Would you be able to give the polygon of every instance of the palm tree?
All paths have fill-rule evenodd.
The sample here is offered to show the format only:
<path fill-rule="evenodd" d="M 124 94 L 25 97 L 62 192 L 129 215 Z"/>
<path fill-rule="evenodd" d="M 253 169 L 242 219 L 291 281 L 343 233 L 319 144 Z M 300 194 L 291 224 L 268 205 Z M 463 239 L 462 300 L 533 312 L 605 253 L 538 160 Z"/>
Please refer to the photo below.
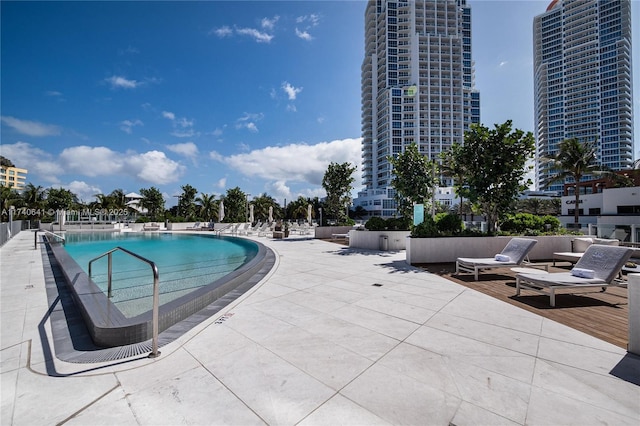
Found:
<path fill-rule="evenodd" d="M 213 217 L 218 215 L 218 208 L 219 204 L 215 201 L 215 195 L 209 195 L 201 192 L 200 196 L 195 199 L 195 203 L 197 204 L 198 208 L 198 215 L 208 222 L 210 222 Z"/>
<path fill-rule="evenodd" d="M 551 164 L 551 168 L 558 171 L 547 177 L 542 185 L 547 188 L 552 184 L 558 182 L 563 182 L 568 178 L 572 178 L 576 184 L 574 193 L 575 197 L 574 224 L 579 224 L 579 211 L 580 193 L 578 184 L 584 176 L 591 175 L 601 175 L 607 173 L 608 169 L 604 166 L 597 163 L 597 148 L 596 143 L 588 142 L 581 142 L 575 138 L 560 141 L 558 152 L 554 155 L 543 157 L 543 162 Z"/>
<path fill-rule="evenodd" d="M 27 208 L 34 209 L 40 209 L 44 208 L 45 196 L 45 189 L 41 186 L 36 186 L 31 183 L 28 183 L 25 188 L 22 194 L 25 203 Z"/>

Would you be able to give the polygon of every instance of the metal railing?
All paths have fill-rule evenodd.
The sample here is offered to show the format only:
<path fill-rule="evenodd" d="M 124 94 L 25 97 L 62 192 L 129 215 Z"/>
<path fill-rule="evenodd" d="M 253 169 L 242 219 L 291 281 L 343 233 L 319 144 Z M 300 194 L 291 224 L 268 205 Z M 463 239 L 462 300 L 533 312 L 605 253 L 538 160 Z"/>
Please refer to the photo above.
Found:
<path fill-rule="evenodd" d="M 34 249 L 37 249 L 37 240 L 38 232 L 44 232 L 46 236 L 47 235 L 50 235 L 55 237 L 61 240 L 64 245 L 66 241 L 65 237 L 47 230 L 39 229 L 38 229 L 34 231 Z"/>
<path fill-rule="evenodd" d="M 108 298 L 112 298 L 112 254 L 117 251 L 122 251 L 150 265 L 152 270 L 154 279 L 153 290 L 153 302 L 152 325 L 153 332 L 152 343 L 152 351 L 149 355 L 150 358 L 154 358 L 160 355 L 158 348 L 159 308 L 159 276 L 158 269 L 155 263 L 143 257 L 124 248 L 118 246 L 89 261 L 88 268 L 90 279 L 92 274 L 92 263 L 108 255 L 108 266 L 107 275 L 108 285 L 107 294 Z"/>

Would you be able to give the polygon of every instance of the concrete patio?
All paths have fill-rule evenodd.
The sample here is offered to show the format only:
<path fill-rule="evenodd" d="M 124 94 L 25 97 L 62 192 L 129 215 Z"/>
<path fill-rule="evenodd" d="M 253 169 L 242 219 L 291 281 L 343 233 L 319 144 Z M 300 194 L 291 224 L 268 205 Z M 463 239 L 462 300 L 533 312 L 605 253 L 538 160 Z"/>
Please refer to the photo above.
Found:
<path fill-rule="evenodd" d="M 33 249 L 33 233 L 24 230 L 0 249 L 1 389 L 1 425 L 91 424 L 146 425 L 203 424 L 338 425 L 408 424 L 413 425 L 587 425 L 596 424 L 635 425 L 640 424 L 640 358 L 608 343 L 406 264 L 404 252 L 365 251 L 303 237 L 278 240 L 253 237 L 274 250 L 278 258 L 274 270 L 261 282 L 223 311 L 161 348 L 160 358 L 139 357 L 105 363 L 79 364 L 56 360 L 49 313 L 56 308 L 47 302 L 41 249 Z"/>

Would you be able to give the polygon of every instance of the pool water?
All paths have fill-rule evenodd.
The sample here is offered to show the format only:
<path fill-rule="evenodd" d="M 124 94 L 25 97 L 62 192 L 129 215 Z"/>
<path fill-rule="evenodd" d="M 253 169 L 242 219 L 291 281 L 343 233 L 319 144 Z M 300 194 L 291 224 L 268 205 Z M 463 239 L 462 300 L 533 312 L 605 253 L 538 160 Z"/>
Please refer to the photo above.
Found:
<path fill-rule="evenodd" d="M 160 284 L 160 305 L 164 304 L 215 281 L 232 272 L 251 260 L 259 252 L 256 244 L 245 239 L 219 237 L 212 235 L 202 235 L 167 233 L 103 233 L 67 233 L 65 249 L 69 254 L 88 275 L 88 262 L 119 245 L 157 264 Z M 150 310 L 152 305 L 153 285 L 153 274 L 149 265 L 121 251 L 115 251 L 112 256 L 112 302 L 125 316 L 130 318 Z M 106 295 L 107 291 L 107 274 L 108 260 L 106 256 L 92 263 L 92 280 Z"/>

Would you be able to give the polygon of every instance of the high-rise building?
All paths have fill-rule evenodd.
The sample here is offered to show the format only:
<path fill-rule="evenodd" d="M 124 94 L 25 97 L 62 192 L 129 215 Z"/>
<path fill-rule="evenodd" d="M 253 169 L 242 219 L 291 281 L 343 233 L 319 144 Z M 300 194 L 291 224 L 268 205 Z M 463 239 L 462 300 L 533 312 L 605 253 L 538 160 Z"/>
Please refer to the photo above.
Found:
<path fill-rule="evenodd" d="M 535 17 L 533 24 L 534 46 L 534 74 L 536 137 L 537 142 L 536 183 L 539 189 L 546 177 L 554 172 L 542 161 L 542 157 L 557 153 L 559 143 L 565 139 L 576 138 L 580 141 L 597 142 L 599 163 L 615 170 L 630 168 L 633 161 L 632 87 L 631 54 L 631 0 L 552 0 L 544 13 Z M 561 190 L 564 183 L 560 182 L 548 189 Z"/>
<path fill-rule="evenodd" d="M 362 129 L 363 189 L 353 204 L 367 210 L 370 216 L 393 217 L 396 213 L 395 193 L 391 186 L 392 168 L 387 156 L 397 155 L 412 143 L 417 144 L 420 152 L 432 159 L 437 159 L 440 153 L 449 149 L 454 142 L 463 143 L 464 132 L 471 124 L 480 122 L 480 97 L 474 86 L 474 65 L 471 52 L 471 10 L 464 0 L 369 0 L 365 12 L 365 54 L 361 70 L 362 98 Z"/>
<path fill-rule="evenodd" d="M 6 166 L 2 165 L 4 166 L 0 166 L 0 186 L 10 187 L 16 190 L 23 190 L 25 185 L 26 177 L 28 170 L 11 166 Z"/>

